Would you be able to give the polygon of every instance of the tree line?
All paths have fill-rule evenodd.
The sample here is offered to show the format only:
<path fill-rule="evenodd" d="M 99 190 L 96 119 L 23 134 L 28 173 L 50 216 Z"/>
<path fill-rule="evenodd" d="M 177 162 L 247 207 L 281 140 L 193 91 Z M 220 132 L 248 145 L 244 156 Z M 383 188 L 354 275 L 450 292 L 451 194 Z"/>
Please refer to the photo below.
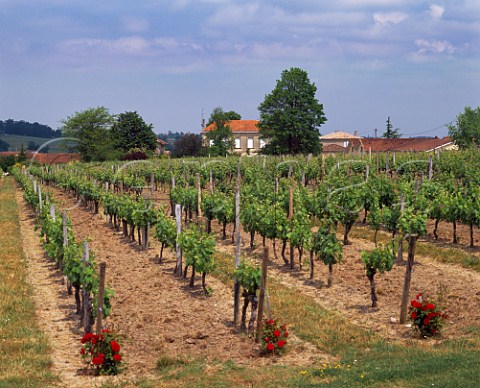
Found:
<path fill-rule="evenodd" d="M 50 127 L 48 125 L 40 124 L 37 122 L 31 123 L 23 120 L 17 121 L 12 119 L 8 119 L 4 121 L 0 120 L 0 134 L 28 136 L 46 138 L 51 138 L 60 137 L 62 134 L 61 130 L 54 130 Z"/>

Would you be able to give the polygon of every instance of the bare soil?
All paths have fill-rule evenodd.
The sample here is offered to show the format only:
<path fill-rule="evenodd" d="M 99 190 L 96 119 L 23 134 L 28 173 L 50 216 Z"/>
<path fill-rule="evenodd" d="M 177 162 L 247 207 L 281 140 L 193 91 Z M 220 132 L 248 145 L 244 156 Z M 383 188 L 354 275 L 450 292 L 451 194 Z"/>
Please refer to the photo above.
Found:
<path fill-rule="evenodd" d="M 28 259 L 29 278 L 34 290 L 34 299 L 39 320 L 43 325 L 52 347 L 53 371 L 61 377 L 61 386 L 75 387 L 98 386 L 103 382 L 122 382 L 135 386 L 138 379 L 154 379 L 156 363 L 160 356 L 226 361 L 231 360 L 239 365 L 254 366 L 275 362 L 293 365 L 307 365 L 317 362 L 328 362 L 333 359 L 330 355 L 321 353 L 312 345 L 292 336 L 290 343 L 292 350 L 278 361 L 260 355 L 258 346 L 247 336 L 232 326 L 233 310 L 232 290 L 213 277 L 207 277 L 207 282 L 214 290 L 213 295 L 206 298 L 198 278 L 196 287 L 190 288 L 186 280 L 177 278 L 173 275 L 174 261 L 172 252 L 163 251 L 166 259 L 161 265 L 158 260 L 159 243 L 152 242 L 149 251 L 142 251 L 137 243 L 125 238 L 108 223 L 103 215 L 94 215 L 87 209 L 78 206 L 77 201 L 59 190 L 49 188 L 54 194 L 55 200 L 64 208 L 68 208 L 77 242 L 88 238 L 97 263 L 103 261 L 107 263 L 106 284 L 115 291 L 111 315 L 104 324 L 119 333 L 122 339 L 122 354 L 127 363 L 127 369 L 117 377 L 92 376 L 85 373 L 80 356 L 80 339 L 83 334 L 79 319 L 75 312 L 74 297 L 68 295 L 55 264 L 44 255 L 38 233 L 34 231 L 35 216 L 17 189 L 17 198 L 20 208 L 22 232 L 25 252 Z M 308 357 L 301 350 L 308 349 Z"/>

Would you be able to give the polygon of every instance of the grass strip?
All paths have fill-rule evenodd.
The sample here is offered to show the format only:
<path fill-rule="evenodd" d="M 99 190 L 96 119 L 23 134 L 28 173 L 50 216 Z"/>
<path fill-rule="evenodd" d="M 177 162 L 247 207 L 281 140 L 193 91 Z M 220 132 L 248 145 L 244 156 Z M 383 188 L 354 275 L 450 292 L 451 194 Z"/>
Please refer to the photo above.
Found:
<path fill-rule="evenodd" d="M 464 268 L 480 272 L 480 256 L 467 248 L 443 247 L 435 243 L 427 242 L 417 241 L 416 248 L 416 255 L 427 257 L 439 262 L 458 265 Z M 366 227 L 354 227 L 350 233 L 350 237 L 372 241 L 373 241 L 374 231 L 369 229 Z M 389 243 L 391 234 L 380 231 L 377 236 L 377 242 Z M 404 252 L 405 256 L 409 245 L 405 241 L 403 244 Z"/>
<path fill-rule="evenodd" d="M 35 308 L 30 298 L 32 291 L 28 284 L 27 277 L 26 263 L 22 248 L 22 238 L 20 230 L 18 207 L 15 198 L 15 185 L 13 177 L 7 177 L 0 180 L 0 387 L 44 387 L 58 381 L 50 372 L 51 361 L 47 339 L 36 324 Z"/>

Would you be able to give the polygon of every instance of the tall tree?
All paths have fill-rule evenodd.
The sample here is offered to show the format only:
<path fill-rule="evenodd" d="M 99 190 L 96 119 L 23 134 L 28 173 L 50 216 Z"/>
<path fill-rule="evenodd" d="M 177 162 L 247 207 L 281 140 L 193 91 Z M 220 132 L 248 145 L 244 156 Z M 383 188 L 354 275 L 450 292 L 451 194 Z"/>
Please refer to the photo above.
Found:
<path fill-rule="evenodd" d="M 68 148 L 80 153 L 81 157 L 83 161 L 101 161 L 109 159 L 112 155 L 113 149 L 111 145 L 110 129 L 113 122 L 113 118 L 105 107 L 99 107 L 95 108 L 90 108 L 80 112 L 76 112 L 73 116 L 69 116 L 61 122 L 63 123 L 62 131 L 65 136 L 77 139 L 72 147 L 71 140 L 68 144 Z"/>
<path fill-rule="evenodd" d="M 402 135 L 399 132 L 400 129 L 399 128 L 393 129 L 393 126 L 391 121 L 390 116 L 389 116 L 386 122 L 387 126 L 386 127 L 386 131 L 382 136 L 382 137 L 390 139 L 393 138 L 398 138 Z"/>
<path fill-rule="evenodd" d="M 267 142 L 261 152 L 271 154 L 306 154 L 310 153 L 317 154 L 321 151 L 321 146 L 319 128 L 326 120 L 323 109 L 323 105 L 318 102 L 315 95 L 317 89 L 314 83 L 310 82 L 306 71 L 298 68 L 292 68 L 282 72 L 280 81 L 278 80 L 275 88 L 258 107 L 260 114 L 260 128 L 261 138 Z"/>
<path fill-rule="evenodd" d="M 464 112 L 459 114 L 456 120 L 456 125 L 448 125 L 449 132 L 449 136 L 451 136 L 455 143 L 459 148 L 464 149 L 473 146 L 480 146 L 480 105 L 474 109 L 468 106 L 464 108 Z"/>
<path fill-rule="evenodd" d="M 147 125 L 141 116 L 135 111 L 133 112 L 125 112 L 118 115 L 115 120 L 111 130 L 112 141 L 115 149 L 123 152 L 127 152 L 132 149 L 140 149 L 144 151 L 149 150 L 154 150 L 158 146 L 156 142 L 157 138 L 153 131 L 153 125 L 149 124 Z"/>
<path fill-rule="evenodd" d="M 176 157 L 189 156 L 200 156 L 203 150 L 201 136 L 197 134 L 193 134 L 187 133 L 176 140 L 172 156 Z"/>
<path fill-rule="evenodd" d="M 210 143 L 209 152 L 212 155 L 226 155 L 234 148 L 234 140 L 229 123 L 232 120 L 241 120 L 241 115 L 233 111 L 226 112 L 225 113 L 221 107 L 216 107 L 212 112 L 207 124 L 213 126 L 213 129 L 207 132 L 206 136 Z"/>

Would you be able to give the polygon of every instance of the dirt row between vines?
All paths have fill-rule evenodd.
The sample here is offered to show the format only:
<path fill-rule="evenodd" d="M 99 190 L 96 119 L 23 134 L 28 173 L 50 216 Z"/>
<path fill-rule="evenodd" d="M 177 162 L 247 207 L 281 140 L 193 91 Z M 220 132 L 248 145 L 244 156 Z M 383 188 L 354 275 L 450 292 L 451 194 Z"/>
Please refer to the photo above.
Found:
<path fill-rule="evenodd" d="M 144 251 L 117 232 L 106 221 L 103 215 L 94 215 L 89 211 L 78 206 L 76 200 L 57 189 L 48 188 L 54 195 L 56 202 L 68 209 L 77 242 L 88 238 L 97 263 L 103 261 L 107 263 L 106 284 L 116 292 L 112 304 L 112 313 L 105 323 L 123 336 L 123 354 L 128 368 L 116 378 L 86 376 L 82 369 L 79 340 L 83 334 L 75 308 L 73 296 L 68 296 L 54 263 L 46 258 L 41 246 L 38 235 L 34 230 L 34 214 L 17 189 L 17 199 L 20 206 L 24 249 L 29 262 L 29 277 L 34 289 L 34 298 L 37 308 L 37 313 L 52 346 L 53 369 L 60 377 L 62 386 L 76 387 L 97 386 L 106 380 L 135 382 L 139 378 L 154 379 L 156 362 L 160 356 L 202 358 L 222 361 L 231 360 L 240 365 L 251 366 L 272 363 L 271 359 L 259 356 L 258 345 L 232 327 L 233 304 L 232 291 L 219 281 L 209 275 L 206 282 L 215 290 L 211 297 L 205 297 L 199 281 L 193 289 L 188 286 L 188 282 L 173 276 L 174 259 L 166 260 L 164 264 L 159 264 L 156 256 L 157 248 Z M 321 353 L 309 344 L 292 337 L 293 349 L 279 361 L 291 365 L 307 365 L 317 362 L 329 362 L 330 356 Z M 304 347 L 309 349 L 308 356 L 300 352 Z M 215 368 L 210 368 L 205 373 L 215 373 Z"/>

